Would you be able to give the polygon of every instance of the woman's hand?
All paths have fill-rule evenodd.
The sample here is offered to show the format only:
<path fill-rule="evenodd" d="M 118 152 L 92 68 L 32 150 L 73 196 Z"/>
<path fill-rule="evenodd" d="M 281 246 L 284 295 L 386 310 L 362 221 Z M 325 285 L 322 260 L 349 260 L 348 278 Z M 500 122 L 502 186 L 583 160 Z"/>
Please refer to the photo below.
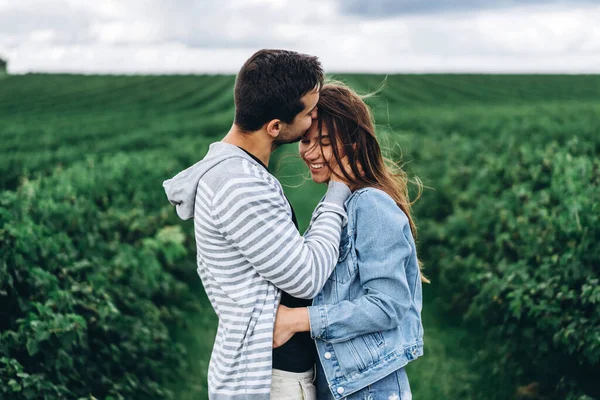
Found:
<path fill-rule="evenodd" d="M 310 326 L 308 308 L 304 307 L 298 308 L 291 308 L 281 305 L 280 305 L 277 313 L 274 330 L 273 343 L 273 347 L 276 348 L 281 346 L 291 339 L 292 336 L 297 332 L 310 331 Z"/>

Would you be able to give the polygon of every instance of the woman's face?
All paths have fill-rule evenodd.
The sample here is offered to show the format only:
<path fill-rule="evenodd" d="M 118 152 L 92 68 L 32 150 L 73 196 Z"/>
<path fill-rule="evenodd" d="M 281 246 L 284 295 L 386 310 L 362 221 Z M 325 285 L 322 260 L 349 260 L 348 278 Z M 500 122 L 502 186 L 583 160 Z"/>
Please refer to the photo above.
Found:
<path fill-rule="evenodd" d="M 318 123 L 318 119 L 314 119 L 309 129 L 301 139 L 299 146 L 300 155 L 309 168 L 311 173 L 312 180 L 317 183 L 325 183 L 329 182 L 331 174 L 331 169 L 336 163 L 331 146 L 329 135 L 324 125 L 322 128 L 322 137 L 319 141 Z"/>

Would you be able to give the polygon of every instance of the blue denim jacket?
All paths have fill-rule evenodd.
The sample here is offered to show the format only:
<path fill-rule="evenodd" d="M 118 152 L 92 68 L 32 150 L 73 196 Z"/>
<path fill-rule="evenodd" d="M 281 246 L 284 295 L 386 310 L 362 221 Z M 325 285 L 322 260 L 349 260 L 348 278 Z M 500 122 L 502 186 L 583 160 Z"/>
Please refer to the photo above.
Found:
<path fill-rule="evenodd" d="M 309 309 L 311 336 L 315 339 L 319 358 L 333 396 L 337 399 L 347 396 L 387 376 L 423 354 L 423 329 L 421 320 L 422 298 L 421 277 L 417 260 L 415 244 L 411 233 L 408 219 L 390 196 L 378 189 L 366 188 L 355 191 L 346 202 L 349 223 L 343 230 L 338 263 L 333 273 Z"/>

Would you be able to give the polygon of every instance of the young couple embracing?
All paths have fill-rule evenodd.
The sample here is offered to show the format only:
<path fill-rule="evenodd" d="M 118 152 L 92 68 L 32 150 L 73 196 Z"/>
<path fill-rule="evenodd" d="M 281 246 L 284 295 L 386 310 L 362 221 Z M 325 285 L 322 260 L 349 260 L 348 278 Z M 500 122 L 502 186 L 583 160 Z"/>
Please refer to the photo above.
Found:
<path fill-rule="evenodd" d="M 197 270 L 219 322 L 208 371 L 209 399 L 411 399 L 411 392 L 404 365 L 423 354 L 422 299 L 421 281 L 427 281 L 421 274 L 414 240 L 415 226 L 411 218 L 406 175 L 389 167 L 384 161 L 369 108 L 353 90 L 341 84 L 325 82 L 318 58 L 285 50 L 260 50 L 248 59 L 238 73 L 235 84 L 235 120 L 225 138 L 211 145 L 205 158 L 163 183 L 168 198 L 182 219 L 194 219 L 197 254 Z M 328 190 L 314 211 L 308 228 L 302 236 L 298 231 L 295 213 L 278 180 L 268 170 L 271 152 L 281 144 L 299 142 L 299 152 L 315 182 L 326 184 Z"/>

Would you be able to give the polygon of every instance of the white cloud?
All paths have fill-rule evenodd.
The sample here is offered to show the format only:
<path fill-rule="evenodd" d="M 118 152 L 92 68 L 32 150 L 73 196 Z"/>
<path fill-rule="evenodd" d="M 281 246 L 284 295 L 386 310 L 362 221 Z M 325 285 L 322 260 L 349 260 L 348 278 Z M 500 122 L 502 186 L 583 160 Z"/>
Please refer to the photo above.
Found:
<path fill-rule="evenodd" d="M 90 32 L 91 36 L 96 39 L 98 43 L 103 44 L 145 43 L 149 44 L 158 42 L 162 40 L 160 28 L 145 22 L 139 21 L 127 22 L 123 20 L 118 22 L 110 22 L 98 23 L 91 25 Z"/>
<path fill-rule="evenodd" d="M 485 39 L 499 46 L 506 51 L 514 53 L 548 55 L 554 54 L 558 55 L 572 53 L 578 53 L 585 50 L 582 45 L 593 38 L 597 23 L 600 17 L 600 8 L 588 10 L 539 11 L 535 13 L 528 13 L 526 9 L 518 9 L 519 12 L 502 12 L 485 14 L 477 17 L 476 21 L 479 31 Z"/>
<path fill-rule="evenodd" d="M 600 7 L 588 4 L 570 7 L 564 5 L 516 7 L 458 12 L 398 15 L 382 19 L 366 19 L 358 15 L 343 15 L 335 0 L 264 0 L 196 1 L 138 0 L 89 2 L 81 0 L 22 0 L 18 3 L 0 0 L 0 54 L 8 57 L 10 71 L 16 73 L 32 71 L 103 73 L 145 73 L 236 72 L 247 57 L 260 48 L 286 48 L 320 56 L 326 71 L 405 72 L 600 72 Z"/>
<path fill-rule="evenodd" d="M 52 42 L 56 37 L 56 32 L 52 29 L 42 29 L 40 30 L 36 30 L 32 32 L 29 36 L 29 39 L 34 43 L 45 43 Z"/>
<path fill-rule="evenodd" d="M 188 48 L 180 44 L 148 45 L 114 46 L 104 44 L 92 46 L 83 45 L 42 47 L 34 46 L 23 46 L 13 53 L 14 64 L 12 68 L 17 71 L 35 71 L 85 73 L 97 73 L 102 72 L 134 74 L 139 73 L 192 73 L 196 72 L 213 73 L 224 73 L 237 72 L 245 60 L 252 54 L 254 50 L 242 49 L 200 49 Z M 26 60 L 26 65 L 19 64 L 19 60 Z"/>

